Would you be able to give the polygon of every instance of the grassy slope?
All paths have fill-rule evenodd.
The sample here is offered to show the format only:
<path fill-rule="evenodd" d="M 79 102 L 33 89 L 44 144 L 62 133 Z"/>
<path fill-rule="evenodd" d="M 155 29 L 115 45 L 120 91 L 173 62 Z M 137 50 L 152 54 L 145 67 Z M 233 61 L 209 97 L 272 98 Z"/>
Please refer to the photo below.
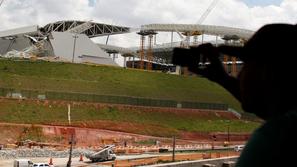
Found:
<path fill-rule="evenodd" d="M 113 67 L 81 65 L 77 64 L 38 62 L 32 62 L 0 60 L 0 87 L 23 89 L 45 90 L 88 93 L 130 96 L 173 100 L 182 101 L 208 102 L 213 103 L 226 103 L 237 110 L 241 110 L 239 103 L 228 93 L 218 85 L 208 81 L 208 80 L 196 77 L 178 76 L 161 73 L 140 71 Z"/>
<path fill-rule="evenodd" d="M 81 125 L 88 127 L 92 127 L 101 128 L 105 120 L 110 123 L 105 129 L 116 130 L 117 124 L 121 124 L 124 127 L 128 125 L 133 126 L 130 128 L 126 128 L 120 129 L 120 131 L 161 136 L 169 136 L 180 131 L 201 132 L 226 132 L 227 126 L 229 124 L 231 132 L 250 132 L 256 128 L 259 124 L 257 123 L 238 120 L 227 120 L 217 116 L 213 113 L 209 113 L 202 117 L 201 118 L 201 113 L 193 112 L 186 112 L 182 113 L 178 112 L 143 111 L 132 109 L 122 109 L 115 107 L 111 108 L 90 104 L 76 104 L 72 105 L 71 116 L 72 120 L 72 124 Z M 0 122 L 26 123 L 29 124 L 67 124 L 67 103 L 24 101 L 0 99 Z M 96 121 L 104 121 L 97 123 L 96 125 Z"/>

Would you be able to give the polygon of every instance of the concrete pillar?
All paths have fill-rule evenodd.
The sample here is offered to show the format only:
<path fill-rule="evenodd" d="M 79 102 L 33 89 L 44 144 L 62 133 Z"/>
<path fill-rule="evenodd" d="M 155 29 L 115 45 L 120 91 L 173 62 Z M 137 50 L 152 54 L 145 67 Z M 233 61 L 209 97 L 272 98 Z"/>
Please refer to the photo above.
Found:
<path fill-rule="evenodd" d="M 125 56 L 124 59 L 124 68 L 128 67 L 127 66 L 127 65 L 126 62 L 127 64 L 126 58 Z"/>
<path fill-rule="evenodd" d="M 174 35 L 172 30 L 171 35 L 171 47 L 173 47 L 173 36 L 174 38 L 173 34 Z"/>
<path fill-rule="evenodd" d="M 112 60 L 115 61 L 115 56 L 116 58 L 115 53 L 114 54 L 113 52 L 112 57 L 113 55 Z"/>
<path fill-rule="evenodd" d="M 133 56 L 132 63 L 132 68 L 135 68 L 135 56 Z"/>
<path fill-rule="evenodd" d="M 180 66 L 176 66 L 176 73 L 177 75 L 181 75 L 181 67 Z"/>

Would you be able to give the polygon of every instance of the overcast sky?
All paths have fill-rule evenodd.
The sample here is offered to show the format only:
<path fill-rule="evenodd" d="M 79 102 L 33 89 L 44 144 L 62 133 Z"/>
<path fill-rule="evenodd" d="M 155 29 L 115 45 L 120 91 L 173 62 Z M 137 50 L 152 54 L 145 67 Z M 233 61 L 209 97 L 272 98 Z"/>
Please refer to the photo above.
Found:
<path fill-rule="evenodd" d="M 210 4 L 212 0 L 5 0 L 0 9 L 0 31 L 2 30 L 31 25 L 38 25 L 42 26 L 48 23 L 60 20 L 92 20 L 95 22 L 99 22 L 118 25 L 134 27 L 139 27 L 143 24 L 158 23 L 174 23 L 195 24 Z M 203 23 L 204 24 L 228 26 L 256 30 L 265 24 L 278 22 L 291 23 L 297 24 L 297 0 L 220 0 L 216 6 Z M 110 38 L 110 43 L 123 46 L 139 45 L 139 41 L 134 39 L 138 37 L 134 34 L 122 35 Z M 97 41 L 102 42 L 106 39 L 100 37 Z M 164 34 L 162 38 L 167 37 Z"/>
<path fill-rule="evenodd" d="M 180 23 L 193 24 L 197 22 L 202 14 L 207 8 L 212 0 L 5 0 L 0 9 L 0 19 L 1 21 L 0 30 L 35 24 L 42 26 L 48 23 L 60 20 L 92 20 L 96 22 L 101 22 L 126 26 L 138 27 L 143 24 L 158 23 Z M 206 24 L 230 26 L 250 29 L 254 30 L 267 23 L 280 22 L 297 23 L 297 0 L 221 0 L 203 23 Z"/>

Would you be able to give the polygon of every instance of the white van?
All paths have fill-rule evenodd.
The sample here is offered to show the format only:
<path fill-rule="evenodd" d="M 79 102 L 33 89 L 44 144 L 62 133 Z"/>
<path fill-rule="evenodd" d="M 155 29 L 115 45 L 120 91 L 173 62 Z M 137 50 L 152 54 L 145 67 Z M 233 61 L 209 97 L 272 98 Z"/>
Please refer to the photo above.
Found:
<path fill-rule="evenodd" d="M 14 162 L 13 167 L 32 167 L 33 163 L 33 162 L 28 159 L 16 159 L 18 160 L 14 160 Z"/>
<path fill-rule="evenodd" d="M 50 166 L 46 163 L 35 163 L 34 162 L 33 167 L 48 167 Z"/>

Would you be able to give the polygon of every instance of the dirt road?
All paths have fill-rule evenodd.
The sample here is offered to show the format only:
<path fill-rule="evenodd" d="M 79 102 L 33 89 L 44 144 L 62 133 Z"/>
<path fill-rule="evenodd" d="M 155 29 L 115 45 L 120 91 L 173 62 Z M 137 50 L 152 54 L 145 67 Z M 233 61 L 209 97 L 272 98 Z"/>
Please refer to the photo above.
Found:
<path fill-rule="evenodd" d="M 168 154 L 149 154 L 129 155 L 117 156 L 117 159 L 114 161 L 110 161 L 99 163 L 91 163 L 88 159 L 84 158 L 83 157 L 83 162 L 79 161 L 81 159 L 79 158 L 72 158 L 72 166 L 75 167 L 93 167 L 91 166 L 102 167 L 106 166 L 110 167 L 112 165 L 118 166 L 125 167 L 135 166 L 145 164 L 154 164 L 158 162 L 169 162 L 172 160 L 172 156 L 169 152 Z M 232 152 L 224 152 L 202 153 L 182 153 L 176 154 L 176 155 L 175 159 L 179 161 L 190 160 L 194 160 L 214 158 L 237 156 L 239 155 L 239 152 L 234 152 L 230 151 Z M 68 161 L 68 158 L 53 158 L 52 161 L 55 167 L 65 167 Z M 0 167 L 12 167 L 13 165 L 13 159 L 9 159 L 11 160 L 0 160 Z M 44 163 L 49 163 L 50 159 L 48 158 L 23 158 L 32 160 L 32 162 L 37 163 L 43 162 Z"/>

